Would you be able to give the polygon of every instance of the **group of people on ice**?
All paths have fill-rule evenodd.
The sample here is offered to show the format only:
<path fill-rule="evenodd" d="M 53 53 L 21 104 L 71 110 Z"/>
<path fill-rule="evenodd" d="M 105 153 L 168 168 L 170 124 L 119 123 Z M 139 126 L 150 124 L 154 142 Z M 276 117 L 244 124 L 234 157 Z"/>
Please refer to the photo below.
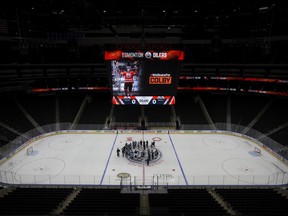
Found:
<path fill-rule="evenodd" d="M 117 156 L 120 157 L 120 152 L 122 152 L 122 157 L 125 157 L 135 162 L 146 162 L 148 166 L 149 164 L 149 163 L 159 157 L 159 152 L 157 148 L 155 148 L 155 141 L 151 141 L 150 146 L 148 140 L 145 141 L 141 140 L 139 141 L 133 141 L 129 143 L 126 142 L 124 146 L 121 149 L 117 148 Z"/>

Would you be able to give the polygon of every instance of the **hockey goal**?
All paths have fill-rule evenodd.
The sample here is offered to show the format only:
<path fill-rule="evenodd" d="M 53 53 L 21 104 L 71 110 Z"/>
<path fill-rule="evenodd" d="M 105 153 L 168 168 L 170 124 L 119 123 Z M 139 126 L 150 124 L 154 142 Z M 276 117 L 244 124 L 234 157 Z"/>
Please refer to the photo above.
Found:
<path fill-rule="evenodd" d="M 257 147 L 254 148 L 254 153 L 259 156 L 261 155 L 261 149 Z"/>
<path fill-rule="evenodd" d="M 33 154 L 34 150 L 33 147 L 29 147 L 26 151 L 26 155 L 28 155 L 28 156 Z"/>

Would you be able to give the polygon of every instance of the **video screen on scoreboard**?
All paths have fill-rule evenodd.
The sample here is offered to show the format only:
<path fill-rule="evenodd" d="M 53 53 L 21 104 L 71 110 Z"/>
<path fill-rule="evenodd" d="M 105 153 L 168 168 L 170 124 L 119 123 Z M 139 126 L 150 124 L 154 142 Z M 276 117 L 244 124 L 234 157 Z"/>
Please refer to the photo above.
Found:
<path fill-rule="evenodd" d="M 111 51 L 105 51 L 105 59 L 111 83 L 112 97 L 112 103 L 119 105 L 170 105 L 175 104 L 175 97 L 179 81 L 179 77 L 182 66 L 182 62 L 184 58 L 184 52 L 181 50 L 166 50 L 162 51 L 146 50 L 143 51 L 139 50 L 133 51 L 113 50 Z"/>

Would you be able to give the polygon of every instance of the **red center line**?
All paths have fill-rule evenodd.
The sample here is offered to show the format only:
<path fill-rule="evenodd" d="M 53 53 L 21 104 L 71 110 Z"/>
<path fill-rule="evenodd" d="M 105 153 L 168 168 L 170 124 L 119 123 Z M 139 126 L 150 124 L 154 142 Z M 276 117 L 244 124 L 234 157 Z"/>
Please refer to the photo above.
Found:
<path fill-rule="evenodd" d="M 143 170 L 142 168 L 143 180 L 142 184 L 144 187 L 145 183 L 145 161 L 143 160 L 142 164 Z"/>
<path fill-rule="evenodd" d="M 144 160 L 143 158 L 142 165 L 142 171 L 143 179 L 142 184 L 144 187 L 145 183 L 145 159 L 144 161 L 145 157 L 145 154 L 144 156 Z M 142 131 L 142 143 L 144 143 L 144 131 Z"/>

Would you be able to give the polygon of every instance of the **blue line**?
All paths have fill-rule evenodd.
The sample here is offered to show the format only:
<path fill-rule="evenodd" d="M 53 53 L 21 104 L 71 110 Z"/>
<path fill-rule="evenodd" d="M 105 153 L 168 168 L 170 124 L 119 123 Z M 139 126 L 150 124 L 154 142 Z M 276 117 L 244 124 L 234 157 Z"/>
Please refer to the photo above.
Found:
<path fill-rule="evenodd" d="M 168 135 L 173 148 L 175 154 L 179 165 L 183 176 L 185 181 L 186 185 L 188 185 L 188 182 L 184 172 L 180 161 L 175 148 L 174 144 L 170 135 L 169 131 L 168 130 Z"/>
<path fill-rule="evenodd" d="M 114 148 L 117 138 L 118 134 L 118 130 L 114 140 L 110 153 L 105 167 L 104 172 L 101 179 L 100 184 L 101 186 L 103 181 L 103 180 L 105 176 L 109 162 Z"/>

